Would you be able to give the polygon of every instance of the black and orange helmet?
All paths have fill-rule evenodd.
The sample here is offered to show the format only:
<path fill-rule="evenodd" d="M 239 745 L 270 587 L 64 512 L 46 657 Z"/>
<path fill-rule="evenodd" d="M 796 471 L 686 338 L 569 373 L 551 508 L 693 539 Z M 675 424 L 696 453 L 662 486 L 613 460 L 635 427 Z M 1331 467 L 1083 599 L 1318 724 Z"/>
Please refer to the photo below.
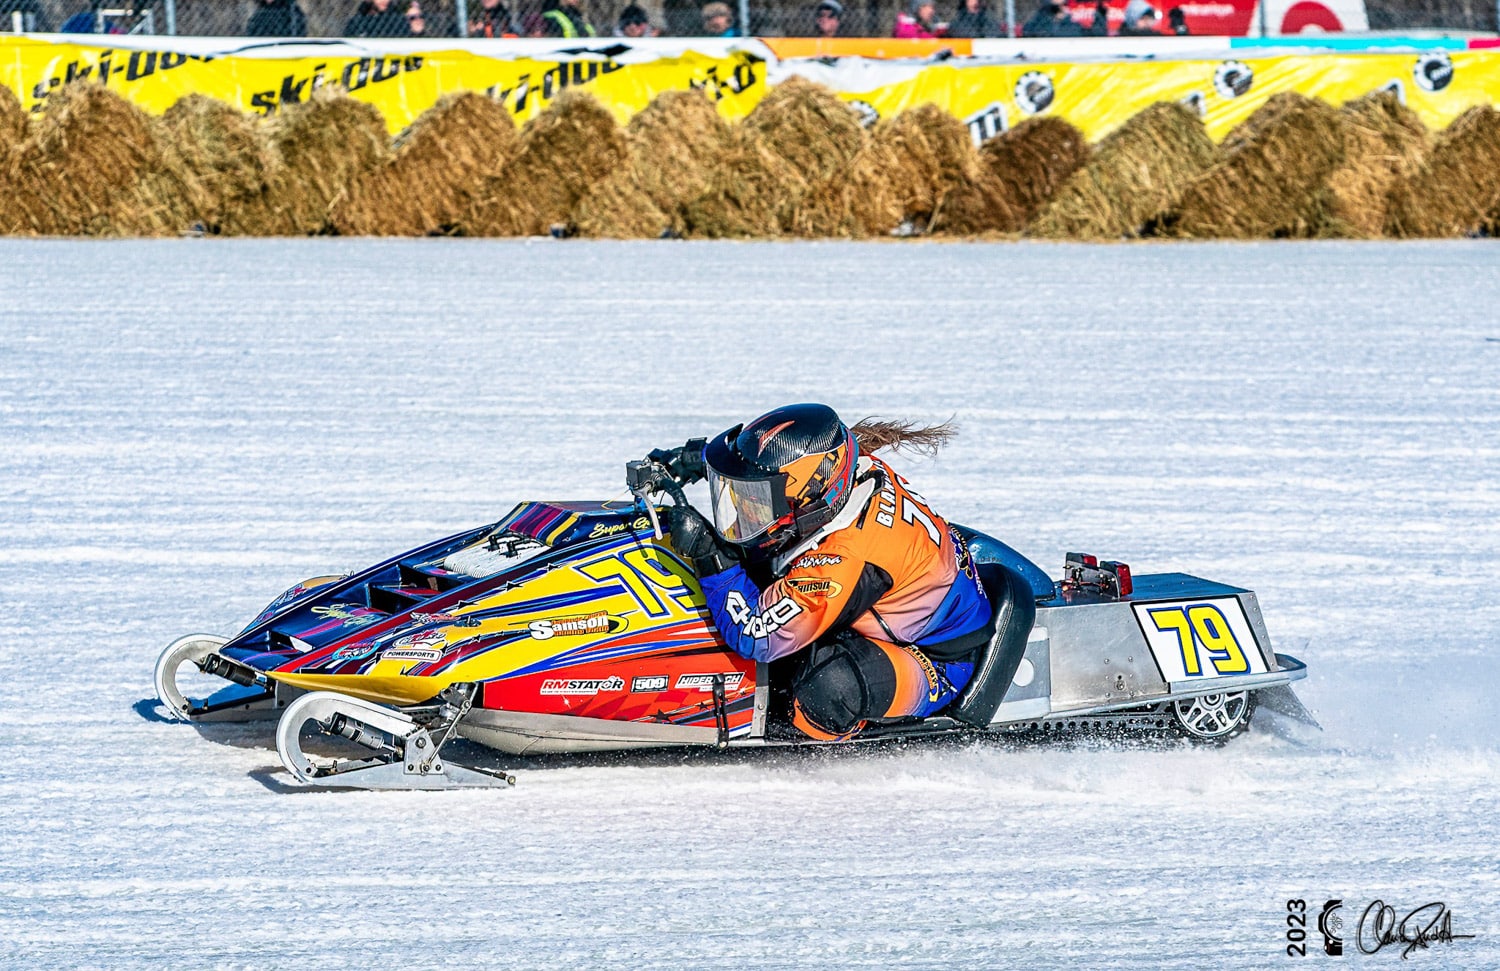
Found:
<path fill-rule="evenodd" d="M 831 520 L 848 499 L 854 481 L 859 449 L 855 437 L 832 409 L 822 404 L 798 404 L 778 408 L 745 425 L 736 425 L 708 442 L 704 455 L 715 527 L 724 539 L 746 548 L 749 552 L 767 555 L 809 535 Z"/>

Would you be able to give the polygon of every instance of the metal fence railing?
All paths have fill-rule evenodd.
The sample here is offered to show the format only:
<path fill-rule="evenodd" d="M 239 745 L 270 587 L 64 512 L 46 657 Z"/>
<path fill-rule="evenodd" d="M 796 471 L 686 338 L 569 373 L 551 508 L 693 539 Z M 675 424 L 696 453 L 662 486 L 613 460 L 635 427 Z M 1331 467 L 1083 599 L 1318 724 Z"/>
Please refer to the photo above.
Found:
<path fill-rule="evenodd" d="M 218 36 L 401 37 L 517 36 L 637 36 L 714 36 L 729 31 L 742 35 L 811 37 L 830 32 L 841 37 L 892 37 L 899 17 L 922 13 L 909 0 L 359 0 L 0 0 L 0 30 L 167 34 Z M 1436 30 L 1496 32 L 1498 0 L 1362 0 L 1370 30 Z M 933 0 L 929 24 L 950 36 L 1005 36 L 1015 33 L 1045 0 Z M 1182 0 L 1155 0 L 1163 9 L 1154 30 L 1172 33 L 1168 15 Z M 1075 2 L 1072 12 L 1085 26 L 1092 20 L 1092 6 Z M 1111 24 L 1111 33 L 1119 30 L 1118 10 Z"/>

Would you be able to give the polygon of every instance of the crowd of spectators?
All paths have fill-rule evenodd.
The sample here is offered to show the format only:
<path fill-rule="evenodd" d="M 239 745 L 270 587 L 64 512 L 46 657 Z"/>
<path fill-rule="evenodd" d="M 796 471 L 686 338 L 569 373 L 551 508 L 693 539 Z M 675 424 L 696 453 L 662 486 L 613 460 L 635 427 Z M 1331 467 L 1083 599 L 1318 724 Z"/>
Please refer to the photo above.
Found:
<path fill-rule="evenodd" d="M 668 31 L 634 0 L 625 0 L 613 24 L 594 24 L 580 0 L 467 0 L 466 36 L 489 38 L 514 37 L 590 38 L 605 35 L 633 38 L 664 36 Z M 679 20 L 676 32 L 681 35 L 723 37 L 788 35 L 827 38 L 869 36 L 864 24 L 850 26 L 842 0 L 813 0 L 796 22 L 739 24 L 738 7 L 722 0 L 700 0 L 698 29 L 685 31 Z M 1006 36 L 1005 26 L 990 7 L 995 0 L 941 0 L 947 19 L 939 19 L 939 0 L 902 0 L 906 4 L 897 14 L 890 35 L 897 38 L 986 38 Z M 343 28 L 343 36 L 402 38 L 460 34 L 451 14 L 432 21 L 419 0 L 357 0 Z M 1066 0 L 1041 0 L 1041 5 L 1021 26 L 1022 37 L 1074 37 L 1111 35 L 1106 0 L 1098 0 L 1084 21 L 1077 20 Z M 299 37 L 308 35 L 308 20 L 297 0 L 259 0 L 245 27 L 247 36 Z M 1115 36 L 1142 36 L 1189 33 L 1181 7 L 1168 10 L 1166 25 L 1150 0 L 1128 0 Z M 113 8 L 130 7 L 128 0 L 87 0 L 58 28 L 68 33 L 123 32 L 127 25 L 110 13 Z M 18 16 L 26 30 L 43 31 L 54 29 L 39 0 L 0 0 L 0 15 L 7 29 Z"/>

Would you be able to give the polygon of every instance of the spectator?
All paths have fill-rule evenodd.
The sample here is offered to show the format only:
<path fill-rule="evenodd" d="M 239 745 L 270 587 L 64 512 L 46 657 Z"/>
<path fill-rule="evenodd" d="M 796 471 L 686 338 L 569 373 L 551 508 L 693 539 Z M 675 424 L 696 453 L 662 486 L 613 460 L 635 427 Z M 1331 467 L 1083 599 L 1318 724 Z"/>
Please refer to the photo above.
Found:
<path fill-rule="evenodd" d="M 419 0 L 411 0 L 405 13 L 409 31 L 413 37 L 421 37 L 427 35 L 426 19 L 421 8 Z"/>
<path fill-rule="evenodd" d="M 898 12 L 892 37 L 907 39 L 929 39 L 938 36 L 940 26 L 932 22 L 935 11 L 934 0 L 909 0 L 908 10 Z"/>
<path fill-rule="evenodd" d="M 1107 7 L 1103 0 L 1096 4 L 1093 23 L 1086 29 L 1072 18 L 1064 0 L 1044 0 L 1043 4 L 1022 27 L 1022 35 L 1028 37 L 1061 37 L 1108 36 Z"/>
<path fill-rule="evenodd" d="M 468 36 L 473 37 L 494 38 L 522 36 L 519 27 L 514 21 L 510 10 L 502 0 L 481 0 L 469 8 L 468 23 Z"/>
<path fill-rule="evenodd" d="M 817 6 L 813 13 L 814 36 L 822 38 L 834 38 L 840 36 L 843 8 L 839 0 L 823 0 Z"/>
<path fill-rule="evenodd" d="M 1157 11 L 1145 0 L 1129 0 L 1125 10 L 1124 20 L 1117 36 L 1156 36 L 1160 34 Z"/>
<path fill-rule="evenodd" d="M 15 14 L 20 14 L 20 29 L 24 32 L 51 32 L 52 23 L 38 0 L 0 0 L 0 30 L 11 31 L 15 22 Z M 79 32 L 93 32 L 92 24 L 88 30 Z M 92 19 L 93 13 L 87 15 Z"/>
<path fill-rule="evenodd" d="M 596 37 L 597 33 L 580 6 L 580 0 L 557 0 L 542 15 L 542 36 L 549 37 L 571 39 L 582 37 Z"/>
<path fill-rule="evenodd" d="M 350 37 L 365 37 L 402 38 L 411 36 L 406 14 L 403 9 L 393 5 L 393 0 L 362 0 L 346 24 L 344 34 Z"/>
<path fill-rule="evenodd" d="M 1185 36 L 1190 34 L 1183 9 L 1179 6 L 1173 8 L 1168 11 L 1168 20 L 1170 32 L 1175 35 L 1181 36 Z"/>
<path fill-rule="evenodd" d="M 717 0 L 703 5 L 701 12 L 703 27 L 703 35 L 711 37 L 736 37 L 740 36 L 734 24 L 732 11 L 728 4 Z"/>
<path fill-rule="evenodd" d="M 631 3 L 622 10 L 619 16 L 615 32 L 615 36 L 632 39 L 647 38 L 660 36 L 660 31 L 652 25 L 646 11 L 635 3 Z"/>
<path fill-rule="evenodd" d="M 989 8 L 986 0 L 960 0 L 959 8 L 949 25 L 947 36 L 959 38 L 989 38 L 1003 36 L 998 24 Z"/>
<path fill-rule="evenodd" d="M 305 37 L 307 32 L 306 21 L 304 13 L 294 0 L 259 0 L 257 7 L 247 23 L 246 36 L 261 37 Z"/>

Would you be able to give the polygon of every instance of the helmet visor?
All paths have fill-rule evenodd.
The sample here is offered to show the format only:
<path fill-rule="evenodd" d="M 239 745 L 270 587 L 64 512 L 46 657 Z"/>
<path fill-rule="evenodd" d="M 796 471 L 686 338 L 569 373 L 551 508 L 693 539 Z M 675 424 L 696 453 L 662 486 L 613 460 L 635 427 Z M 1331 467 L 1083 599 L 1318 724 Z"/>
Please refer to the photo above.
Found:
<path fill-rule="evenodd" d="M 720 474 L 710 465 L 707 476 L 715 528 L 725 540 L 736 543 L 744 543 L 764 534 L 787 512 L 783 486 L 779 481 L 783 476 L 767 478 L 741 479 Z"/>

